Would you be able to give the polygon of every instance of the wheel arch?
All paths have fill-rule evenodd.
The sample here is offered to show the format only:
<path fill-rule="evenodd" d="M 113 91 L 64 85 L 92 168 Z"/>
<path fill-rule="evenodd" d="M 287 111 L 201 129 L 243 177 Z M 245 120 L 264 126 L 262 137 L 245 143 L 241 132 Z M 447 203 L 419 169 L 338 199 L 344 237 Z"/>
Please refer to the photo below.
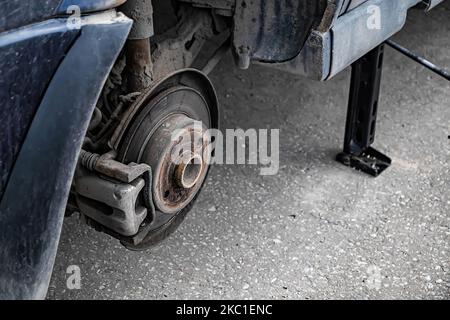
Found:
<path fill-rule="evenodd" d="M 77 160 L 92 113 L 106 79 L 127 37 L 132 21 L 121 14 L 107 12 L 98 15 L 83 26 L 78 37 L 56 71 L 37 110 L 12 170 L 0 204 L 0 242 L 2 246 L 0 253 L 0 299 L 40 299 L 45 298 L 56 254 L 66 204 Z M 66 22 L 61 18 L 61 24 Z"/>

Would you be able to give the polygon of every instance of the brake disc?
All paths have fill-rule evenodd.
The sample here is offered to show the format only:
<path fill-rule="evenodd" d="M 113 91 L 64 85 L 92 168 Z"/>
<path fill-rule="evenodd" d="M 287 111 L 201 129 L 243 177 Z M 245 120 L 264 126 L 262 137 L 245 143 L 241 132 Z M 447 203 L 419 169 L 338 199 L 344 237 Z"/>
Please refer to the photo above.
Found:
<path fill-rule="evenodd" d="M 145 249 L 161 241 L 175 230 L 191 207 L 201 189 L 208 172 L 211 155 L 208 148 L 209 139 L 206 133 L 208 128 L 218 128 L 218 118 L 217 101 L 213 87 L 205 75 L 196 70 L 189 69 L 180 71 L 170 76 L 141 96 L 130 109 L 127 118 L 127 124 L 117 130 L 122 131 L 118 147 L 118 160 L 124 163 L 146 163 L 152 167 L 153 175 L 152 191 L 156 212 L 154 216 L 146 219 L 137 235 L 126 239 L 122 243 L 129 248 L 137 250 Z"/>

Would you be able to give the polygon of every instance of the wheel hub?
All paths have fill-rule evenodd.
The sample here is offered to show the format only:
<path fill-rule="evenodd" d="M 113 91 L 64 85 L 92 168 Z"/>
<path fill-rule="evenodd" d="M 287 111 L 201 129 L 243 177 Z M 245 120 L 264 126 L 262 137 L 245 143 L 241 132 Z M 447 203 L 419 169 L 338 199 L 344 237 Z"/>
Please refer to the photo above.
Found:
<path fill-rule="evenodd" d="M 183 114 L 172 114 L 163 120 L 159 126 L 151 136 L 145 149 L 151 150 L 147 155 L 142 158 L 142 161 L 149 164 L 153 169 L 154 174 L 153 185 L 153 192 L 155 205 L 161 212 L 171 214 L 178 212 L 186 206 L 192 199 L 198 191 L 206 176 L 210 155 L 205 152 L 208 141 L 205 136 L 206 129 L 204 125 Z"/>

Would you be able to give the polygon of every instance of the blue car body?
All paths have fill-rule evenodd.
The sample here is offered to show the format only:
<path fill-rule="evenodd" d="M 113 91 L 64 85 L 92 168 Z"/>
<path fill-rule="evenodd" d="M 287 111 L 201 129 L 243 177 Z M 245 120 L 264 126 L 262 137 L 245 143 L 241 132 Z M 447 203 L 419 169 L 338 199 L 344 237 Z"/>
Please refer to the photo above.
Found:
<path fill-rule="evenodd" d="M 127 37 L 133 22 L 122 14 L 110 9 L 124 1 L 69 1 L 73 5 L 78 5 L 80 13 L 91 12 L 78 17 L 66 16 L 67 1 L 52 0 L 42 1 L 25 1 L 8 0 L 0 2 L 0 117 L 1 121 L 0 138 L 0 298 L 9 299 L 44 298 L 50 279 L 71 182 L 83 140 L 94 108 L 104 83 Z M 78 26 L 74 26 L 70 18 L 78 19 Z"/>

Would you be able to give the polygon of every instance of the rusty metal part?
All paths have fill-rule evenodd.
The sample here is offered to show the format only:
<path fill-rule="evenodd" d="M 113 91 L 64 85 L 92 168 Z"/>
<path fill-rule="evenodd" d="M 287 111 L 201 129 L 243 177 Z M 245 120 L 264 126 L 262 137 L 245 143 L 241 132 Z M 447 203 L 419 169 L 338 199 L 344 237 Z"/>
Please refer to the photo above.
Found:
<path fill-rule="evenodd" d="M 151 56 L 150 39 L 140 39 L 136 40 L 128 40 L 125 46 L 126 58 L 126 66 L 125 70 L 126 74 L 127 87 L 129 92 L 137 92 L 142 91 L 151 86 L 153 79 L 153 64 Z"/>
<path fill-rule="evenodd" d="M 176 166 L 175 171 L 175 180 L 178 186 L 187 189 L 191 188 L 202 178 L 202 174 L 204 166 L 204 162 L 200 153 L 195 154 L 190 151 L 189 150 L 187 155 L 182 155 L 183 160 Z"/>
<path fill-rule="evenodd" d="M 151 169 L 147 164 L 142 164 L 130 163 L 128 166 L 122 163 L 114 160 L 115 156 L 116 156 L 115 152 L 111 152 L 101 155 L 95 154 L 81 149 L 80 158 L 80 163 L 88 169 L 125 183 L 129 183 L 135 180 Z"/>
<path fill-rule="evenodd" d="M 134 23 L 129 35 L 128 40 L 125 46 L 126 60 L 126 64 L 125 71 L 128 91 L 133 92 L 142 91 L 150 86 L 153 80 L 153 67 L 150 44 L 150 37 L 154 36 L 153 21 L 153 9 L 151 1 L 145 0 L 129 0 L 120 8 L 127 16 L 133 19 Z"/>
<path fill-rule="evenodd" d="M 332 26 L 336 18 L 338 17 L 340 12 L 344 5 L 344 0 L 329 0 L 324 13 L 321 23 L 317 27 L 315 31 L 323 33 L 329 31 L 329 30 Z"/>
<path fill-rule="evenodd" d="M 208 139 L 205 139 L 204 134 L 206 130 L 205 126 L 191 118 L 181 113 L 177 113 L 169 116 L 162 121 L 159 126 L 149 139 L 148 144 L 144 147 L 150 152 L 144 152 L 141 160 L 149 164 L 153 169 L 154 174 L 153 185 L 153 197 L 156 208 L 163 213 L 173 214 L 183 209 L 193 198 L 200 188 L 206 176 L 208 165 L 210 161 L 210 154 L 202 152 L 207 148 Z"/>

